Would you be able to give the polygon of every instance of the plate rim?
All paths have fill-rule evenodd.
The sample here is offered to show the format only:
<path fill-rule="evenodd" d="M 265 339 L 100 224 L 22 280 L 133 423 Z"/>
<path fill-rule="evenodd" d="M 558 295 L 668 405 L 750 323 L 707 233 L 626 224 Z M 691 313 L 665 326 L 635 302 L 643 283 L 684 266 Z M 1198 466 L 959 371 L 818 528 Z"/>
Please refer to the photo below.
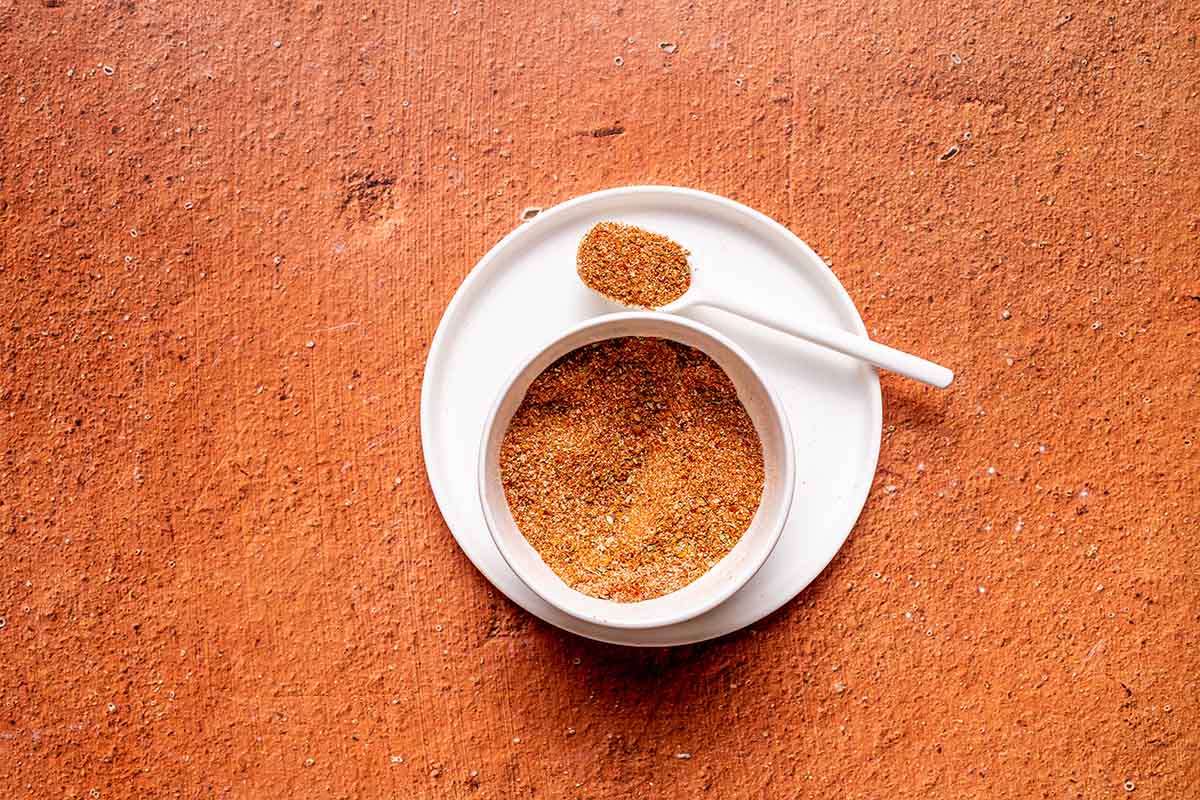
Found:
<path fill-rule="evenodd" d="M 769 607 L 755 620 L 744 625 L 697 638 L 666 636 L 662 642 L 630 642 L 620 637 L 629 630 L 597 628 L 614 635 L 610 637 L 561 625 L 533 612 L 503 589 L 462 544 L 444 512 L 447 505 L 430 473 L 430 440 L 433 426 L 431 396 L 435 363 L 439 361 L 448 335 L 443 324 L 473 292 L 474 286 L 492 263 L 518 239 L 578 206 L 615 197 L 655 194 L 672 195 L 716 204 L 765 226 L 795 245 L 825 268 L 818 272 L 848 310 L 854 333 L 867 336 L 867 329 L 861 315 L 845 287 L 824 261 L 805 241 L 783 224 L 756 209 L 726 197 L 702 190 L 672 185 L 640 184 L 608 188 L 576 196 L 542 211 L 533 220 L 520 223 L 500 239 L 478 260 L 458 287 L 441 315 L 425 358 L 420 398 L 421 454 L 426 477 L 442 519 L 462 553 L 493 587 L 525 612 L 558 629 L 592 640 L 625 646 L 644 647 L 676 646 L 706 641 L 733 633 L 768 617 L 803 592 L 829 565 L 841 550 L 865 508 L 873 480 L 867 481 L 857 502 L 857 509 L 828 561 L 793 593 L 778 602 L 767 602 Z M 871 421 L 879 433 L 871 437 L 868 458 L 872 480 L 877 471 L 882 437 L 882 394 L 878 371 L 869 369 L 868 388 Z M 660 628 L 640 629 L 634 632 L 655 630 L 670 631 L 674 624 Z"/>

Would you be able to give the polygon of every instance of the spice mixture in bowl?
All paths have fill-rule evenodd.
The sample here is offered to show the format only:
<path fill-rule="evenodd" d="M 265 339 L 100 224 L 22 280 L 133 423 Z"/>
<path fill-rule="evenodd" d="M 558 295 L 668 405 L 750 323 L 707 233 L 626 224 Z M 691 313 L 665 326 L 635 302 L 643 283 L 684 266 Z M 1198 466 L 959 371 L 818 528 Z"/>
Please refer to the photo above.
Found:
<path fill-rule="evenodd" d="M 614 627 L 656 627 L 696 616 L 727 598 L 753 576 L 774 547 L 786 518 L 795 484 L 791 436 L 782 408 L 745 354 L 724 336 L 694 321 L 650 312 L 632 312 L 591 319 L 553 342 L 517 372 L 501 394 L 485 426 L 480 463 L 480 495 L 485 517 L 498 549 L 517 575 L 548 602 L 579 618 Z"/>
<path fill-rule="evenodd" d="M 732 549 L 753 520 L 763 489 L 763 455 L 758 435 L 728 376 L 703 351 L 663 338 L 621 337 L 585 345 L 559 358 L 533 381 L 507 429 L 501 445 L 500 470 L 507 501 L 519 529 L 553 571 L 572 588 L 591 596 L 625 602 L 642 601 L 680 589 L 698 578 Z"/>

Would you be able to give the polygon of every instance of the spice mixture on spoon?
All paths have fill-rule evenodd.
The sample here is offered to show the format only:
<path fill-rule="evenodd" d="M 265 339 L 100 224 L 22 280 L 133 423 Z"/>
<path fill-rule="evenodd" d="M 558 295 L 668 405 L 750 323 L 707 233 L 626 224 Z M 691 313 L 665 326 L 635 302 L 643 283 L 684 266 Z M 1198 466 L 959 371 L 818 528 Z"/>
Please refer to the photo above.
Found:
<path fill-rule="evenodd" d="M 582 238 L 577 253 L 577 273 L 588 287 L 616 302 L 628 306 L 651 308 L 664 306 L 680 298 L 690 288 L 691 276 L 687 250 L 669 238 L 635 226 L 614 222 L 599 222 Z"/>

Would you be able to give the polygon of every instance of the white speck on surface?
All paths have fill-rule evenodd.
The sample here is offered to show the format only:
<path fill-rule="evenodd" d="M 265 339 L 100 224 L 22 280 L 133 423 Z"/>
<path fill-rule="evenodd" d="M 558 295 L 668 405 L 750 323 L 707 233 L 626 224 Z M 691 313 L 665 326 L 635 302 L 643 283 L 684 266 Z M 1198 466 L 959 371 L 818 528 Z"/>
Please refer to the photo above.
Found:
<path fill-rule="evenodd" d="M 305 346 L 310 349 L 315 347 L 315 341 L 311 340 L 308 340 Z"/>
<path fill-rule="evenodd" d="M 985 594 L 987 589 L 983 586 L 979 586 L 977 591 L 981 594 Z"/>
<path fill-rule="evenodd" d="M 315 764 L 315 760 L 312 757 L 305 759 L 304 764 L 305 767 L 311 767 Z"/>
<path fill-rule="evenodd" d="M 404 762 L 403 756 L 399 755 L 390 755 L 390 763 L 395 764 L 403 764 Z"/>
<path fill-rule="evenodd" d="M 1003 309 L 1000 315 L 1002 319 L 1007 320 L 1011 318 L 1011 312 L 1007 309 Z"/>
<path fill-rule="evenodd" d="M 889 494 L 895 493 L 898 488 L 894 485 L 889 484 L 884 487 L 884 491 Z"/>
<path fill-rule="evenodd" d="M 513 737 L 512 742 L 514 744 L 520 744 L 521 742 L 521 738 L 519 737 Z"/>
<path fill-rule="evenodd" d="M 691 753 L 685 752 L 677 752 L 674 757 L 679 760 L 690 760 L 692 756 L 691 757 Z"/>
<path fill-rule="evenodd" d="M 997 471 L 994 466 L 989 466 L 987 469 L 987 474 L 993 476 L 997 475 Z"/>
<path fill-rule="evenodd" d="M 918 473 L 923 473 L 926 469 L 924 462 L 919 462 L 916 469 Z"/>
<path fill-rule="evenodd" d="M 1135 783 L 1131 780 L 1126 780 L 1123 785 L 1124 789 L 1128 792 L 1134 791 L 1136 787 Z"/>
<path fill-rule="evenodd" d="M 833 685 L 834 691 L 840 694 L 844 692 L 847 688 L 845 684 L 839 681 L 835 681 Z"/>
<path fill-rule="evenodd" d="M 277 40 L 273 41 L 272 46 L 277 49 L 282 47 L 282 43 L 283 44 L 281 40 Z"/>

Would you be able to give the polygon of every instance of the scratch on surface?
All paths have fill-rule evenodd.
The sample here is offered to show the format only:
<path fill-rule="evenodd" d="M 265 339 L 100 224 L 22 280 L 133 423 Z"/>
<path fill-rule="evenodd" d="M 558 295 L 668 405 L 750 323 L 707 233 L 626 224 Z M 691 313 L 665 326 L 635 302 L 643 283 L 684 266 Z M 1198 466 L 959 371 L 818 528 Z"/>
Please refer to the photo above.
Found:
<path fill-rule="evenodd" d="M 1102 638 L 1095 643 L 1089 650 L 1081 662 L 1081 675 L 1086 673 L 1091 667 L 1090 663 L 1092 659 L 1103 654 L 1106 648 L 1106 640 Z"/>
<path fill-rule="evenodd" d="M 619 124 L 610 126 L 597 128 L 590 131 L 590 135 L 594 138 L 603 138 L 625 134 L 625 128 Z"/>
<path fill-rule="evenodd" d="M 938 157 L 938 161 L 945 162 L 955 157 L 960 151 L 959 145 L 951 145 L 943 154 Z"/>
<path fill-rule="evenodd" d="M 202 486 L 199 492 L 196 493 L 195 497 L 188 510 L 188 515 L 194 513 L 209 489 L 217 479 L 221 470 L 229 461 L 231 457 L 231 453 L 227 451 L 217 464 L 209 473 L 209 478 Z"/>
<path fill-rule="evenodd" d="M 372 450 L 391 439 L 402 433 L 403 429 L 398 426 L 382 432 L 368 439 L 364 446 L 368 450 Z"/>
<path fill-rule="evenodd" d="M 357 327 L 360 323 L 357 321 L 352 321 L 339 324 L 316 331 L 316 333 L 321 333 L 332 332 Z"/>

